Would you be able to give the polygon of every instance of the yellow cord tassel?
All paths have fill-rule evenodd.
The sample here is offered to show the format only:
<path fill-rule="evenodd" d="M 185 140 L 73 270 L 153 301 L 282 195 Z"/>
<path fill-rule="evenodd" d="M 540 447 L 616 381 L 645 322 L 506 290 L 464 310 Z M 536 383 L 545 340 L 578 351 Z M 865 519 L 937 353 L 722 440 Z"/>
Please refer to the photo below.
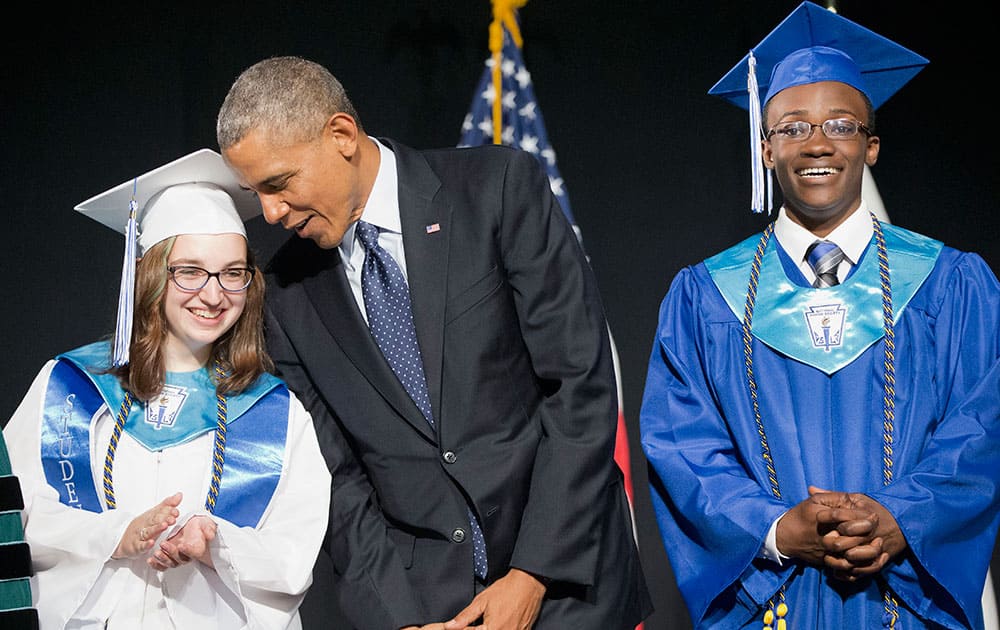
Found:
<path fill-rule="evenodd" d="M 520 48 L 523 43 L 516 17 L 515 11 L 526 4 L 528 0 L 492 0 L 493 12 L 493 19 L 489 31 L 489 45 L 493 58 L 492 77 L 494 90 L 493 111 L 493 144 L 502 144 L 502 80 L 501 67 L 504 36 L 504 25 L 510 33 L 516 45 Z"/>
<path fill-rule="evenodd" d="M 764 625 L 762 630 L 774 630 L 775 625 L 777 626 L 776 630 L 787 630 L 787 621 L 785 618 L 788 613 L 788 607 L 784 602 L 780 602 L 777 607 L 770 607 L 765 611 L 763 619 Z"/>

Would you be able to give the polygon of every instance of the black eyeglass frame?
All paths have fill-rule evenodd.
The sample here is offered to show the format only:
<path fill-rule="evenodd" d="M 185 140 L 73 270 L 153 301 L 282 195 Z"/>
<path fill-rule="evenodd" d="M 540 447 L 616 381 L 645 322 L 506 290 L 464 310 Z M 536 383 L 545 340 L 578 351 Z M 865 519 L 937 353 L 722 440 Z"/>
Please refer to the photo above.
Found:
<path fill-rule="evenodd" d="M 215 272 L 211 272 L 198 266 L 192 265 L 171 265 L 166 268 L 170 278 L 179 290 L 189 293 L 196 293 L 204 289 L 210 280 L 214 277 L 223 291 L 227 293 L 241 293 L 247 290 L 253 280 L 256 270 L 252 267 L 231 267 Z M 175 273 L 179 270 L 185 269 L 198 271 L 205 274 L 203 283 L 196 288 L 185 287 L 176 278 Z M 249 273 L 246 284 L 241 288 L 237 289 L 228 288 L 221 282 L 221 274 L 231 271 L 237 271 L 237 270 Z"/>
<path fill-rule="evenodd" d="M 852 136 L 832 138 L 826 131 L 826 124 L 833 123 L 849 122 L 857 126 L 857 132 L 863 132 L 869 137 L 873 136 L 872 130 L 859 120 L 851 118 L 842 117 L 829 119 L 818 124 L 805 121 L 791 121 L 779 123 L 770 129 L 765 135 L 765 139 L 770 141 L 774 135 L 778 133 L 778 127 L 784 125 L 809 125 L 809 133 L 805 134 L 801 137 L 791 138 L 784 136 L 780 136 L 783 141 L 794 142 L 802 142 L 806 141 L 812 137 L 815 128 L 820 128 L 827 139 L 835 141 L 851 140 L 858 135 L 856 131 Z"/>

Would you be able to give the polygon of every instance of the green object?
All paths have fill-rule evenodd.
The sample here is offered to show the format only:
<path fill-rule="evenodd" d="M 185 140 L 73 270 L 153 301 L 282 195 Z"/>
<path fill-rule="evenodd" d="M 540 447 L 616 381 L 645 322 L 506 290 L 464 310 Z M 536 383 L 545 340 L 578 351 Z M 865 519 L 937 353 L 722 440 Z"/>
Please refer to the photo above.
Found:
<path fill-rule="evenodd" d="M 10 579 L 0 580 L 0 616 L 5 611 L 9 611 L 32 608 L 32 596 L 29 579 L 30 575 L 15 576 Z M 0 513 L 0 545 L 5 545 L 24 542 L 24 534 L 20 510 L 13 510 Z M 15 493 L 20 494 L 19 487 L 16 483 L 16 479 L 12 474 L 10 462 L 5 442 L 0 432 L 0 478 L 15 478 L 14 485 L 4 485 L 5 492 L 11 494 Z M 20 504 L 14 497 L 0 497 L 0 504 Z M 32 619 L 37 619 L 36 615 L 32 614 Z"/>

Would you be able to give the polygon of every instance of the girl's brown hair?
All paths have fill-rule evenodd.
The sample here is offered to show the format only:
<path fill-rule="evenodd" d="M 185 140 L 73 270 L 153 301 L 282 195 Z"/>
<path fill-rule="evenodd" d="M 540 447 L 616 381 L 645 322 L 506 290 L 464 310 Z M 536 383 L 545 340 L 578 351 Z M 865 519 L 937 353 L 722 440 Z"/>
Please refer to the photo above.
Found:
<path fill-rule="evenodd" d="M 164 385 L 166 372 L 163 355 L 163 346 L 167 333 L 167 324 L 163 302 L 163 298 L 168 280 L 167 260 L 177 237 L 171 237 L 151 247 L 136 264 L 135 281 L 135 305 L 132 336 L 129 352 L 130 361 L 127 365 L 111 370 L 119 379 L 121 385 L 139 399 L 147 401 L 159 394 Z M 247 246 L 247 266 L 255 270 L 250 286 L 246 290 L 246 301 L 243 312 L 234 325 L 214 343 L 209 363 L 209 369 L 218 394 L 238 393 L 254 383 L 260 375 L 273 369 L 273 364 L 266 352 L 264 339 L 263 316 L 265 285 L 262 275 L 255 265 L 253 253 Z M 224 373 L 221 377 L 213 369 L 218 364 Z"/>

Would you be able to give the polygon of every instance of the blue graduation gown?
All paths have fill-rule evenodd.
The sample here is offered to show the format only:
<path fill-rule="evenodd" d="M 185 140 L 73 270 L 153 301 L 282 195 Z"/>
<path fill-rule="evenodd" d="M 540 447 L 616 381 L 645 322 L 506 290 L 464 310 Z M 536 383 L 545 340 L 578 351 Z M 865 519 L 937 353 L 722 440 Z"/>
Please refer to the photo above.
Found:
<path fill-rule="evenodd" d="M 642 447 L 650 465 L 650 486 L 656 518 L 680 589 L 696 628 L 759 628 L 767 601 L 786 583 L 789 630 L 882 627 L 884 608 L 878 581 L 886 581 L 899 602 L 898 628 L 930 627 L 969 628 L 982 627 L 981 594 L 997 530 L 1000 473 L 1000 284 L 980 256 L 943 247 L 897 227 L 883 226 L 892 247 L 888 255 L 891 276 L 897 276 L 902 305 L 895 307 L 895 402 L 892 482 L 882 485 L 884 335 L 854 343 L 841 361 L 830 363 L 831 349 L 819 347 L 812 362 L 801 340 L 809 337 L 806 314 L 763 297 L 779 293 L 792 298 L 814 292 L 772 237 L 769 247 L 770 274 L 761 276 L 754 319 L 753 362 L 760 412 L 777 474 L 781 499 L 772 494 L 747 384 L 741 319 L 750 266 L 744 264 L 760 237 L 756 236 L 705 262 L 679 272 L 661 305 L 640 417 Z M 910 547 L 876 578 L 844 583 L 792 559 L 782 566 L 757 556 L 772 521 L 808 496 L 808 484 L 832 491 L 863 492 L 882 504 L 896 519 Z M 725 297 L 726 269 L 734 260 L 741 269 L 742 289 Z M 892 265 L 905 265 L 924 256 L 925 271 L 910 275 Z M 771 327 L 770 346 L 757 338 L 757 315 Z M 873 241 L 863 259 L 877 260 Z"/>

